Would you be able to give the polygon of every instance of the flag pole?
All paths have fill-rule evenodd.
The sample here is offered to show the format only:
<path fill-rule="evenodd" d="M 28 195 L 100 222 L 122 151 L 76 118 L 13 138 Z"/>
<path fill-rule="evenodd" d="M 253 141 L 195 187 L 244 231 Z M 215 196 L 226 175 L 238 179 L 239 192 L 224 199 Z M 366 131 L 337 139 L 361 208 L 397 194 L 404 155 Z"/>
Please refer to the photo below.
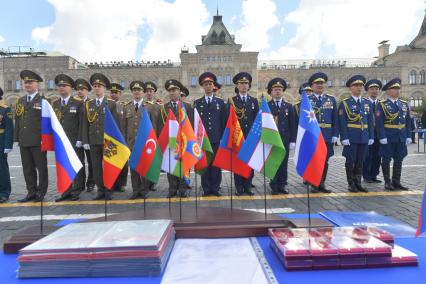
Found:
<path fill-rule="evenodd" d="M 107 220 L 107 189 L 105 188 L 104 190 L 106 191 L 104 197 L 104 218 L 106 222 Z"/>
<path fill-rule="evenodd" d="M 44 216 L 43 207 L 43 199 L 41 199 L 40 204 L 40 234 L 43 235 L 44 233 L 43 234 L 44 229 L 43 226 L 44 228 L 43 223 L 43 214 Z"/>
<path fill-rule="evenodd" d="M 265 217 L 265 221 L 267 218 L 267 205 L 266 188 L 266 172 L 265 149 L 265 145 L 262 141 L 262 145 L 263 163 L 263 180 L 264 198 L 264 207 L 265 207 L 264 211 Z M 263 104 L 264 95 L 262 92 L 262 102 Z"/>
<path fill-rule="evenodd" d="M 306 185 L 307 194 L 308 210 L 308 226 L 309 226 L 308 228 L 310 231 L 311 227 L 311 216 L 310 199 L 310 192 L 309 188 L 310 186 L 308 182 Z"/>
<path fill-rule="evenodd" d="M 197 178 L 197 172 L 195 171 L 195 167 L 194 167 L 195 183 L 195 202 L 196 216 L 198 212 L 198 193 Z"/>
<path fill-rule="evenodd" d="M 169 169 L 168 176 L 169 174 L 172 179 L 171 170 L 171 155 L 170 142 L 169 143 L 169 150 L 168 148 L 169 154 L 169 161 L 168 165 Z M 169 206 L 169 215 L 171 218 L 171 193 L 169 192 L 168 204 Z M 169 141 L 170 141 L 170 137 L 169 136 Z M 169 190 L 170 192 L 170 187 Z"/>
<path fill-rule="evenodd" d="M 231 213 L 233 209 L 233 173 L 232 168 L 233 170 L 232 160 L 233 148 L 233 144 L 232 146 L 230 156 L 230 197 Z M 232 135 L 234 135 L 233 133 Z"/>
<path fill-rule="evenodd" d="M 178 188 L 177 191 L 179 194 L 179 209 L 180 221 L 182 221 L 182 194 L 179 189 L 182 185 L 182 150 L 179 145 L 179 148 L 178 148 L 180 152 L 179 155 L 180 160 L 179 167 L 179 181 L 177 185 Z M 180 129 L 182 126 L 180 120 L 180 114 L 179 103 L 182 110 L 182 101 L 180 101 L 178 104 L 178 116 L 177 116 L 179 127 Z M 185 181 L 185 185 L 186 187 L 186 183 Z M 178 132 L 179 134 L 179 129 Z M 184 189 L 183 187 L 182 189 Z"/>

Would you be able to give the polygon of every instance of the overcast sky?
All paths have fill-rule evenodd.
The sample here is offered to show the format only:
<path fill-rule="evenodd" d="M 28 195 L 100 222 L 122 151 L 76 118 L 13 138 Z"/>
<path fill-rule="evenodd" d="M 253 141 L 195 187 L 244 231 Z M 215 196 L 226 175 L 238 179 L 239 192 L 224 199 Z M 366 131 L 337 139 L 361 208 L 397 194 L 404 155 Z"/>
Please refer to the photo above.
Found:
<path fill-rule="evenodd" d="M 390 40 L 392 50 L 398 45 L 408 44 L 417 34 L 424 16 L 426 5 L 424 0 L 243 0 L 230 1 L 226 0 L 69 0 L 0 0 L 2 15 L 0 19 L 0 48 L 8 48 L 14 46 L 30 46 L 39 50 L 58 51 L 74 57 L 80 61 L 155 60 L 167 60 L 178 61 L 180 49 L 186 44 L 193 53 L 196 45 L 201 43 L 201 36 L 207 33 L 218 6 L 224 22 L 231 34 L 235 34 L 236 43 L 241 43 L 245 51 L 260 51 L 259 59 L 284 59 L 369 58 L 377 55 L 378 42 L 382 40 Z"/>

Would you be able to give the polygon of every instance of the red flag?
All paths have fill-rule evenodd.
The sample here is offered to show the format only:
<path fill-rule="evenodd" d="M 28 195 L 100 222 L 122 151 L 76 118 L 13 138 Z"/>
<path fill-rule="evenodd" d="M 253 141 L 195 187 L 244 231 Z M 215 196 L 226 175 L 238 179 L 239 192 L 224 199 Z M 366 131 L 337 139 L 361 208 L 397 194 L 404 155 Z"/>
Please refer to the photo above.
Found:
<path fill-rule="evenodd" d="M 244 141 L 244 136 L 237 117 L 233 106 L 231 105 L 228 119 L 225 130 L 221 139 L 219 147 L 214 161 L 213 166 L 234 172 L 234 173 L 244 177 L 249 178 L 251 174 L 251 168 L 246 164 L 238 158 L 238 154 L 242 145 Z"/>

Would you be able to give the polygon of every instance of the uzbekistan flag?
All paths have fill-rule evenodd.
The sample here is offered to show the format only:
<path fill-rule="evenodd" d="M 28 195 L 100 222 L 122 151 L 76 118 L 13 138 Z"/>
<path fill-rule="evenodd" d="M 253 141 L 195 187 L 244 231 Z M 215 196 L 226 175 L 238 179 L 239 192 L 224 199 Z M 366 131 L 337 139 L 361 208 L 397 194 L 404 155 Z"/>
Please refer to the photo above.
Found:
<path fill-rule="evenodd" d="M 129 161 L 129 166 L 133 169 L 148 180 L 154 183 L 158 182 L 160 175 L 160 171 L 162 160 L 162 155 L 161 150 L 158 144 L 158 141 L 151 123 L 148 113 L 144 107 L 144 109 L 136 138 Z"/>
<path fill-rule="evenodd" d="M 198 144 L 201 145 L 201 148 L 203 152 L 203 156 L 194 167 L 196 172 L 200 175 L 202 175 L 205 171 L 210 163 L 214 154 L 213 155 L 213 150 L 211 146 L 211 144 L 206 131 L 203 124 L 198 112 L 196 108 L 194 108 L 194 126 L 195 134 L 197 141 Z"/>
<path fill-rule="evenodd" d="M 326 159 L 327 151 L 326 146 L 315 115 L 308 98 L 307 94 L 303 92 L 300 106 L 299 121 L 294 159 L 298 174 L 305 180 L 317 187 L 320 183 Z"/>
<path fill-rule="evenodd" d="M 416 237 L 420 236 L 420 235 L 426 231 L 426 212 L 425 208 L 426 204 L 426 196 L 424 191 L 423 195 L 422 204 L 420 208 L 419 218 L 418 223 L 418 227 L 416 233 Z M 424 190 L 426 191 L 426 186 Z"/>
<path fill-rule="evenodd" d="M 261 107 L 257 115 L 247 138 L 244 142 L 238 155 L 238 158 L 258 172 L 264 173 L 269 178 L 274 178 L 276 173 L 282 162 L 285 156 L 286 152 L 275 122 L 266 100 L 262 98 Z"/>
<path fill-rule="evenodd" d="M 103 179 L 104 185 L 107 189 L 111 189 L 124 166 L 128 160 L 130 155 L 130 151 L 110 111 L 108 106 L 106 106 L 105 109 L 104 137 L 103 154 Z"/>
<path fill-rule="evenodd" d="M 169 112 L 165 123 L 160 134 L 159 139 L 159 143 L 162 154 L 162 159 L 161 170 L 175 176 L 180 177 L 179 169 L 181 166 L 179 161 L 178 161 L 173 153 L 176 145 L 176 139 L 178 131 L 179 125 L 172 111 L 169 108 Z"/>
<path fill-rule="evenodd" d="M 82 167 L 82 163 L 80 161 L 62 127 L 56 116 L 55 112 L 47 100 L 43 99 L 42 102 L 42 120 L 41 131 L 42 135 L 41 148 L 42 151 L 55 151 L 57 182 L 58 192 L 63 193 L 70 187 L 77 174 Z"/>
<path fill-rule="evenodd" d="M 249 178 L 251 174 L 251 168 L 246 164 L 241 161 L 237 156 L 244 141 L 244 136 L 237 117 L 233 106 L 230 105 L 228 118 L 227 122 L 226 127 L 220 141 L 219 147 L 213 162 L 213 166 L 226 170 L 230 171 L 245 178 Z"/>
<path fill-rule="evenodd" d="M 200 146 L 197 142 L 195 134 L 191 124 L 187 115 L 185 107 L 181 100 L 178 104 L 178 108 L 179 118 L 178 116 L 179 127 L 176 139 L 175 152 L 176 157 L 181 163 L 181 167 L 182 175 L 188 185 L 190 183 L 189 174 L 190 169 L 196 165 L 203 155 Z"/>

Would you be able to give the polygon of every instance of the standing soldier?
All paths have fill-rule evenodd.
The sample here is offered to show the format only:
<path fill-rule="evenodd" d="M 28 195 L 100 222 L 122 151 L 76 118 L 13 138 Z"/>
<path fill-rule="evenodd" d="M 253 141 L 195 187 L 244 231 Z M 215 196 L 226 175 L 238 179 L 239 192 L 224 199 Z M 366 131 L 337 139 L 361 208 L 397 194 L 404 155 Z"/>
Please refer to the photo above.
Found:
<path fill-rule="evenodd" d="M 200 116 L 212 146 L 213 153 L 216 153 L 218 149 L 221 137 L 225 128 L 228 114 L 228 109 L 226 103 L 215 95 L 214 91 L 214 87 L 216 83 L 216 76 L 210 72 L 205 72 L 199 76 L 199 84 L 204 90 L 205 95 L 201 98 L 196 100 L 194 103 L 194 108 L 196 108 Z M 209 165 L 205 172 L 201 175 L 201 182 L 204 194 L 202 196 L 214 195 L 218 197 L 221 196 L 220 192 L 220 186 L 222 178 L 222 174 L 221 169 Z"/>
<path fill-rule="evenodd" d="M 305 91 L 309 98 L 313 93 L 311 86 L 310 87 L 309 83 L 303 83 L 299 88 L 299 92 L 298 90 L 299 95 L 302 95 L 302 92 Z M 296 102 L 294 106 L 294 110 L 296 121 L 295 119 L 296 127 L 298 127 L 299 116 L 299 112 L 300 108 L 301 100 L 300 100 Z M 296 130 L 297 132 L 297 129 Z"/>
<path fill-rule="evenodd" d="M 7 158 L 8 154 L 12 151 L 13 145 L 13 127 L 14 129 L 12 117 L 13 118 L 11 109 L 2 101 L 3 91 L 0 87 L 0 203 L 7 202 L 11 193 L 11 184 L 9 168 Z"/>
<path fill-rule="evenodd" d="M 85 115 L 83 121 L 83 145 L 85 150 L 90 150 L 93 167 L 94 178 L 98 189 L 98 193 L 94 200 L 106 199 L 111 200 L 111 193 L 105 188 L 103 181 L 103 154 L 104 132 L 104 126 L 105 108 L 108 107 L 117 123 L 118 124 L 116 109 L 116 103 L 112 100 L 106 98 L 105 93 L 106 89 L 110 89 L 110 82 L 106 76 L 99 73 L 95 73 L 90 78 L 90 83 L 92 86 L 96 97 L 92 100 L 86 101 L 85 108 Z"/>
<path fill-rule="evenodd" d="M 82 120 L 80 124 L 83 125 L 84 114 L 86 101 L 89 99 L 88 94 L 92 89 L 90 85 L 86 80 L 82 79 L 77 79 L 75 82 L 75 90 L 77 91 L 77 95 L 82 101 L 82 106 L 83 104 L 82 110 L 83 114 L 82 116 Z M 84 180 L 86 184 L 86 188 L 87 192 L 90 192 L 94 190 L 95 184 L 93 176 L 93 171 L 91 158 L 90 154 L 90 150 L 85 150 L 83 149 L 85 157 L 87 161 L 88 167 L 88 171 L 87 180 L 86 177 L 86 172 L 85 168 L 86 168 L 84 159 L 82 160 L 83 168 L 83 180 Z M 82 131 L 83 133 L 83 127 L 81 127 L 81 133 Z M 82 136 L 82 132 L 81 134 L 81 138 Z"/>
<path fill-rule="evenodd" d="M 365 182 L 370 183 L 380 183 L 382 182 L 376 178 L 380 171 L 381 159 L 379 154 L 379 150 L 380 144 L 378 139 L 377 132 L 375 125 L 375 116 L 373 115 L 374 141 L 374 143 L 368 147 L 368 153 L 365 158 L 364 162 L 363 171 L 363 177 Z M 379 102 L 377 97 L 380 93 L 382 86 L 381 80 L 373 79 L 368 81 L 365 85 L 365 89 L 368 95 L 368 99 L 371 104 L 372 112 L 375 113 Z"/>
<path fill-rule="evenodd" d="M 178 120 L 178 103 L 181 97 L 181 91 L 183 88 L 182 84 L 179 81 L 172 79 L 166 81 L 165 88 L 169 94 L 170 101 L 165 104 L 161 107 L 161 112 L 158 119 L 158 123 L 160 131 L 163 127 L 168 115 L 169 110 L 173 110 L 172 111 Z M 188 196 L 187 186 L 185 180 L 181 178 L 174 176 L 168 173 L 167 175 L 169 186 L 169 192 L 168 197 L 175 197 L 179 192 L 179 196 L 184 197 Z M 191 124 L 193 124 L 193 112 L 192 108 L 188 103 L 184 103 L 188 117 L 190 120 Z"/>
<path fill-rule="evenodd" d="M 110 99 L 111 99 L 116 102 L 117 114 L 119 118 L 119 122 L 118 126 L 119 126 L 121 132 L 124 134 L 124 110 L 125 102 L 119 100 L 124 89 L 120 84 L 116 83 L 111 83 L 110 95 Z M 124 192 L 127 184 L 128 170 L 128 166 L 127 162 L 126 162 L 115 183 L 113 187 L 113 191 L 122 192 Z"/>
<path fill-rule="evenodd" d="M 41 151 L 41 106 L 43 97 L 39 92 L 39 82 L 43 81 L 39 75 L 29 70 L 23 70 L 19 75 L 24 82 L 24 86 L 26 95 L 18 99 L 15 105 L 15 142 L 19 143 L 21 158 L 26 185 L 28 193 L 25 198 L 18 200 L 18 202 L 26 202 L 31 201 L 42 202 L 47 191 L 48 183 L 47 154 Z M 38 175 L 38 184 L 37 182 Z"/>
<path fill-rule="evenodd" d="M 233 82 L 236 86 L 235 90 L 237 94 L 234 97 L 230 98 L 230 102 L 234 107 L 240 125 L 244 136 L 246 138 L 251 128 L 257 114 L 259 110 L 258 100 L 247 93 L 251 89 L 252 76 L 248 73 L 244 72 L 240 72 L 233 77 Z M 236 189 L 236 195 L 239 196 L 245 193 L 251 196 L 255 194 L 251 190 L 253 175 L 253 169 L 251 172 L 251 176 L 247 179 L 235 174 L 234 173 L 234 178 Z"/>
<path fill-rule="evenodd" d="M 374 139 L 373 114 L 373 110 L 370 103 L 367 99 L 360 97 L 366 80 L 364 76 L 360 75 L 354 75 L 346 82 L 346 86 L 350 89 L 351 97 L 344 99 L 339 106 L 339 116 L 340 138 L 341 142 L 344 147 L 342 155 L 346 158 L 345 166 L 349 192 L 369 192 L 362 186 L 361 181 L 363 162 L 369 145 L 373 145 Z"/>
<path fill-rule="evenodd" d="M 287 87 L 287 84 L 285 80 L 281 78 L 275 78 L 270 80 L 267 87 L 267 92 L 272 96 L 272 100 L 268 102 L 271 112 L 274 117 L 277 127 L 286 150 L 286 154 L 274 178 L 270 181 L 270 185 L 273 195 L 281 194 L 282 193 L 287 194 L 289 193 L 286 187 L 288 176 L 288 166 L 289 150 L 294 149 L 296 139 L 295 118 L 293 105 L 287 102 L 282 98 L 283 94 Z"/>
<path fill-rule="evenodd" d="M 312 187 L 311 192 L 314 193 L 322 192 L 326 193 L 330 193 L 330 190 L 326 189 L 325 185 L 328 169 L 328 161 L 330 157 L 334 155 L 333 145 L 337 142 L 339 134 L 338 115 L 337 104 L 335 98 L 328 94 L 324 93 L 324 85 L 328 80 L 328 76 L 320 71 L 312 75 L 309 79 L 309 84 L 313 91 L 313 95 L 309 96 L 310 102 L 315 114 L 324 139 L 327 147 L 327 157 L 323 173 L 319 187 Z"/>
<path fill-rule="evenodd" d="M 215 96 L 220 98 L 221 96 L 221 89 L 222 85 L 220 84 L 221 83 L 215 82 L 214 86 L 213 91 L 215 95 Z"/>
<path fill-rule="evenodd" d="M 407 102 L 399 99 L 401 84 L 400 78 L 395 78 L 386 83 L 382 90 L 386 91 L 387 99 L 380 102 L 377 108 L 376 115 L 376 127 L 380 145 L 381 143 L 379 152 L 382 157 L 382 169 L 385 182 L 385 190 L 408 190 L 408 188 L 401 185 L 400 181 L 402 168 L 402 162 L 407 153 L 407 145 L 412 142 L 410 136 L 411 130 L 410 113 L 410 109 Z M 392 159 L 394 160 L 392 182 L 390 179 L 390 163 Z"/>
<path fill-rule="evenodd" d="M 159 135 L 158 118 L 160 114 L 161 106 L 161 100 L 157 99 L 156 96 L 157 87 L 155 83 L 149 81 L 145 83 L 145 90 L 142 90 L 142 92 L 145 91 L 145 93 L 144 104 L 150 117 L 154 130 L 157 134 L 157 136 Z M 156 184 L 148 180 L 145 181 L 149 184 L 149 190 L 152 191 L 156 191 L 155 185 Z"/>
<path fill-rule="evenodd" d="M 144 112 L 145 105 L 143 101 L 143 94 L 145 86 L 143 82 L 139 81 L 134 81 L 130 83 L 130 89 L 133 96 L 133 100 L 124 106 L 124 135 L 128 144 L 131 150 L 133 148 L 139 127 L 141 118 Z M 145 198 L 147 197 L 149 186 L 148 180 L 142 177 L 134 170 L 130 168 L 132 188 L 133 192 L 130 199 Z"/>
<path fill-rule="evenodd" d="M 82 132 L 82 126 L 81 124 L 83 120 L 82 101 L 79 97 L 75 98 L 71 96 L 72 88 L 74 88 L 74 80 L 70 77 L 64 74 L 60 74 L 55 77 L 55 83 L 58 88 L 58 91 L 60 98 L 52 103 L 52 105 L 57 117 L 63 128 L 80 161 L 84 161 L 84 150 L 82 147 L 82 140 L 81 136 Z M 63 201 L 68 199 L 75 201 L 79 199 L 80 192 L 84 190 L 84 169 L 80 169 L 72 184 L 60 197 L 55 200 L 57 202 Z"/>

